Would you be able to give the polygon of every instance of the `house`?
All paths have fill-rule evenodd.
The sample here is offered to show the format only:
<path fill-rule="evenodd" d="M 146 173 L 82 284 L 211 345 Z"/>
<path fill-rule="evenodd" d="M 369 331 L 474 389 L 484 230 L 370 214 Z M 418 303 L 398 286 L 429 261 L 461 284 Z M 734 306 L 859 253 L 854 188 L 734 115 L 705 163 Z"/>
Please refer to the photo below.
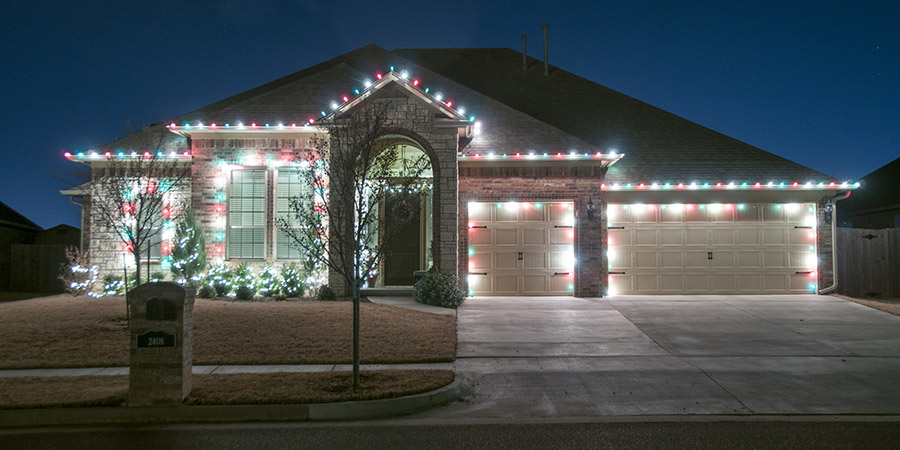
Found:
<path fill-rule="evenodd" d="M 289 176 L 307 150 L 320 118 L 343 117 L 365 102 L 388 102 L 394 127 L 390 137 L 406 151 L 424 153 L 431 161 L 432 187 L 419 212 L 419 226 L 397 238 L 407 251 L 402 257 L 387 258 L 376 286 L 412 285 L 412 269 L 438 268 L 460 275 L 461 285 L 472 295 L 570 295 L 591 297 L 610 294 L 807 293 L 830 287 L 833 273 L 833 222 L 825 219 L 825 211 L 854 186 L 724 135 L 510 49 L 404 49 L 389 51 L 369 45 L 89 151 L 67 155 L 70 159 L 91 164 L 150 151 L 186 160 L 192 167 L 191 201 L 207 232 L 207 253 L 210 261 L 278 263 L 299 257 L 274 225 L 293 186 Z M 85 241 L 93 260 L 108 271 L 120 266 L 122 248 L 97 229 Z M 86 223 L 90 223 L 89 200 L 85 200 Z"/>
<path fill-rule="evenodd" d="M 861 178 L 861 189 L 854 191 L 852 195 L 842 202 L 838 211 L 839 226 L 844 227 L 873 229 L 894 228 L 900 228 L 900 180 L 900 157 Z"/>
<path fill-rule="evenodd" d="M 79 246 L 81 235 L 79 229 L 65 224 L 61 224 L 45 230 L 0 201 L 0 291 L 35 292 L 54 293 L 63 292 L 63 285 L 57 277 L 62 263 L 66 262 L 65 249 L 70 246 Z"/>

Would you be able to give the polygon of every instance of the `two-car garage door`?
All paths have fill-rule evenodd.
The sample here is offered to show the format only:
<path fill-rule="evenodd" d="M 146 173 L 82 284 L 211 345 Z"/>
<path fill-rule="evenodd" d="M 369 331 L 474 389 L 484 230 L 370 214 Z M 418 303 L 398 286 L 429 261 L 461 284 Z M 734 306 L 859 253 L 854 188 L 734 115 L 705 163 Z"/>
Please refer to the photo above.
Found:
<path fill-rule="evenodd" d="M 610 292 L 614 294 L 744 293 L 808 293 L 816 288 L 815 210 L 813 205 L 803 204 L 689 204 L 681 205 L 609 204 L 607 212 L 609 228 L 608 253 L 610 264 Z"/>

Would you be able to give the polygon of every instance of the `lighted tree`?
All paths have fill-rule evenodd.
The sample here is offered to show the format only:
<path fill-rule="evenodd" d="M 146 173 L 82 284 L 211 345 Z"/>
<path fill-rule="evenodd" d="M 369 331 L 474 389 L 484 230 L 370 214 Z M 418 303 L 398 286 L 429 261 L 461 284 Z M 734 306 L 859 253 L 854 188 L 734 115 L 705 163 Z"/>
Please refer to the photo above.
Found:
<path fill-rule="evenodd" d="M 179 216 L 175 226 L 175 233 L 171 248 L 171 259 L 170 270 L 176 280 L 182 280 L 190 286 L 195 286 L 202 277 L 206 268 L 206 261 L 205 238 L 199 219 L 191 208 Z"/>
<path fill-rule="evenodd" d="M 414 208 L 419 208 L 423 184 L 422 175 L 429 166 L 428 160 L 422 155 L 410 158 L 403 158 L 398 147 L 387 137 L 395 123 L 389 123 L 386 118 L 387 103 L 375 101 L 353 113 L 328 123 L 328 136 L 315 138 L 313 148 L 298 174 L 304 185 L 312 187 L 310 195 L 290 198 L 290 213 L 277 219 L 279 228 L 306 257 L 313 258 L 331 272 L 332 276 L 342 279 L 353 300 L 353 389 L 357 390 L 359 381 L 359 302 L 360 290 L 375 271 L 387 250 L 384 243 L 414 216 Z M 391 191 L 407 193 L 395 200 L 391 211 L 384 211 L 385 199 Z"/>
<path fill-rule="evenodd" d="M 122 244 L 124 251 L 130 254 L 134 262 L 136 284 L 141 285 L 142 255 L 149 259 L 150 245 L 159 240 L 164 224 L 182 211 L 187 199 L 183 197 L 190 185 L 190 163 L 179 155 L 146 152 L 142 153 L 107 154 L 107 160 L 93 163 L 89 192 L 92 215 L 98 226 L 95 230 L 110 233 Z"/>

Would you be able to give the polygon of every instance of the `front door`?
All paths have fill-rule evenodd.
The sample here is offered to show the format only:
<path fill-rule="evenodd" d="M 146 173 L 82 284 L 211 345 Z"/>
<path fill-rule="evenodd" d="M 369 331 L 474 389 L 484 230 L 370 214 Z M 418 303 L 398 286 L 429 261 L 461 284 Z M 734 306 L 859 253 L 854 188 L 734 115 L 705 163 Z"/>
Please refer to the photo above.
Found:
<path fill-rule="evenodd" d="M 420 214 L 421 204 L 419 196 L 415 194 L 397 193 L 389 193 L 385 200 L 385 225 L 390 230 L 387 235 L 385 245 L 387 251 L 384 261 L 384 285 L 389 286 L 410 286 L 414 284 L 414 271 L 419 270 L 421 250 Z"/>

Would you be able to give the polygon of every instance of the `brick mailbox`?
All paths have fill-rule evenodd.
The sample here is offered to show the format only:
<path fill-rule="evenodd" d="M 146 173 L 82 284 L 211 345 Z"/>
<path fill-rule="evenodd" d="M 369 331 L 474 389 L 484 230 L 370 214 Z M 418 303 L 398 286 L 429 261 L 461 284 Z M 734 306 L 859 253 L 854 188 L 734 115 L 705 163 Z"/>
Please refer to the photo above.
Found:
<path fill-rule="evenodd" d="M 192 313 L 196 290 L 167 282 L 143 284 L 128 293 L 128 301 L 130 312 L 130 350 L 129 405 L 153 405 L 180 404 L 191 391 L 192 357 Z"/>

